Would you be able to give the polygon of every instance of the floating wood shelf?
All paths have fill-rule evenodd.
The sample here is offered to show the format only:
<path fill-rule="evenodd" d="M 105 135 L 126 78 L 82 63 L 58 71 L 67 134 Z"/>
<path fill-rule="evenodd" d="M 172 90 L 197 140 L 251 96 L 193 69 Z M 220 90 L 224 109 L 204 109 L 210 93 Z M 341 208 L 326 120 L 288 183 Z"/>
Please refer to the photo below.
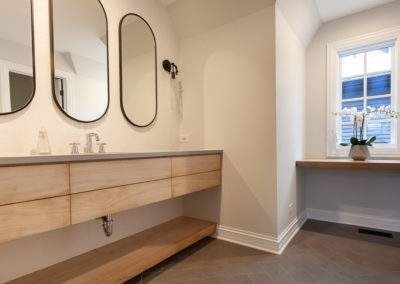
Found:
<path fill-rule="evenodd" d="M 118 241 L 49 267 L 14 280 L 7 283 L 39 283 L 44 284 L 49 283 L 105 283 L 109 284 L 114 283 L 122 283 L 141 273 L 185 248 L 213 233 L 216 229 L 216 224 L 211 222 L 185 217 L 181 217 L 149 229 Z"/>
<path fill-rule="evenodd" d="M 296 161 L 296 167 L 315 168 L 338 168 L 361 169 L 368 169 L 389 170 L 400 170 L 400 160 L 370 160 L 364 161 L 342 160 L 331 159 L 319 160 L 309 159 Z"/>

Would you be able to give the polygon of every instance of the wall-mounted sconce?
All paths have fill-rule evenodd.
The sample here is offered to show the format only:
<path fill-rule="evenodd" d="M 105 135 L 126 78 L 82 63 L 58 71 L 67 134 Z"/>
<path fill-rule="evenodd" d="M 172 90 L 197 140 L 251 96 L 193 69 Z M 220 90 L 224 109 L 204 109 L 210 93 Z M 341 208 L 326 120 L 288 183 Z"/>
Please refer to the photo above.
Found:
<path fill-rule="evenodd" d="M 164 60 L 163 62 L 163 66 L 164 70 L 165 70 L 170 74 L 172 79 L 175 79 L 179 72 L 178 69 L 177 65 L 176 65 L 168 60 Z"/>

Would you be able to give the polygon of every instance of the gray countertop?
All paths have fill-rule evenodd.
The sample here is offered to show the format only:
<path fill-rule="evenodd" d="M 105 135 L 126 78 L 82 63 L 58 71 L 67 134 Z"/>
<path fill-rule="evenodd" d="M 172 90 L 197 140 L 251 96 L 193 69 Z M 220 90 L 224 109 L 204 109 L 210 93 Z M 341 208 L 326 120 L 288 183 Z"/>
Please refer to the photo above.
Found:
<path fill-rule="evenodd" d="M 224 150 L 197 150 L 195 151 L 178 151 L 156 152 L 147 152 L 125 153 L 84 154 L 72 155 L 46 155 L 24 156 L 8 156 L 0 157 L 0 166 L 14 165 L 43 164 L 84 162 L 85 161 L 95 161 L 118 160 L 129 159 L 146 158 L 171 157 L 197 155 L 218 154 L 222 154 Z"/>

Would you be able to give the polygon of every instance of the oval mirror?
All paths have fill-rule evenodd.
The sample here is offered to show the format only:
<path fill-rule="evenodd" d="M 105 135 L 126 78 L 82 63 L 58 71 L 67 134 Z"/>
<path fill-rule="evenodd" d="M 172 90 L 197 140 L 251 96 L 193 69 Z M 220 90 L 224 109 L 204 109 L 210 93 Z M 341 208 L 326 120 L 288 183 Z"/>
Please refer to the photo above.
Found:
<path fill-rule="evenodd" d="M 34 96 L 35 84 L 35 79 L 33 53 L 33 38 L 32 33 L 33 29 L 31 0 L 1 0 L 0 3 L 0 114 L 7 114 L 16 112 L 26 107 L 30 102 Z"/>
<path fill-rule="evenodd" d="M 139 16 L 134 14 L 128 14 L 121 20 L 119 29 L 120 37 L 120 79 L 121 101 L 121 108 L 124 115 L 129 122 L 136 126 L 143 127 L 150 125 L 155 119 L 157 112 L 157 70 L 156 43 L 153 31 L 145 20 Z"/>
<path fill-rule="evenodd" d="M 107 32 L 107 18 L 102 4 L 97 0 L 52 0 L 52 15 L 53 23 L 52 27 L 53 85 L 53 95 L 57 105 L 68 117 L 81 122 L 93 122 L 104 116 L 108 108 L 109 102 L 108 77 L 108 55 Z"/>

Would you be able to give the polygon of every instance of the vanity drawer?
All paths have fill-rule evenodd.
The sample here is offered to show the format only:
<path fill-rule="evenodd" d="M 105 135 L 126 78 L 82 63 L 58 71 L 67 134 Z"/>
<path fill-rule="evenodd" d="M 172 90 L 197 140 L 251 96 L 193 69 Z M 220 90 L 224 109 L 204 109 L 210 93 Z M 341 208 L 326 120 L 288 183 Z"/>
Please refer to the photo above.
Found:
<path fill-rule="evenodd" d="M 64 196 L 62 197 L 58 197 L 33 201 L 0 206 L 0 243 L 39 233 L 57 229 L 70 225 L 70 196 Z"/>
<path fill-rule="evenodd" d="M 125 160 L 101 162 L 78 163 L 70 165 L 70 173 L 71 193 L 75 193 L 120 186 L 169 178 L 171 175 L 171 163 L 170 158 L 156 158 L 152 159 L 145 159 Z"/>
<path fill-rule="evenodd" d="M 192 175 L 177 177 L 172 178 L 172 197 L 176 197 L 195 192 L 206 189 L 212 188 L 221 184 L 221 171 L 213 171 L 209 172 Z"/>
<path fill-rule="evenodd" d="M 171 198 L 171 180 L 169 179 L 142 183 L 88 192 L 75 194 L 71 195 L 71 216 L 72 224 L 74 224 L 93 219 L 109 214 L 113 214 L 122 211 L 146 205 Z"/>
<path fill-rule="evenodd" d="M 42 165 L 26 166 L 4 167 L 0 167 L 0 205 L 15 203 L 69 194 L 69 165 L 65 164 L 59 164 L 55 165 Z"/>
<path fill-rule="evenodd" d="M 196 156 L 176 157 L 172 158 L 172 175 L 173 177 L 193 174 L 218 170 L 220 170 L 221 166 L 221 155 L 199 155 L 201 156 Z"/>

